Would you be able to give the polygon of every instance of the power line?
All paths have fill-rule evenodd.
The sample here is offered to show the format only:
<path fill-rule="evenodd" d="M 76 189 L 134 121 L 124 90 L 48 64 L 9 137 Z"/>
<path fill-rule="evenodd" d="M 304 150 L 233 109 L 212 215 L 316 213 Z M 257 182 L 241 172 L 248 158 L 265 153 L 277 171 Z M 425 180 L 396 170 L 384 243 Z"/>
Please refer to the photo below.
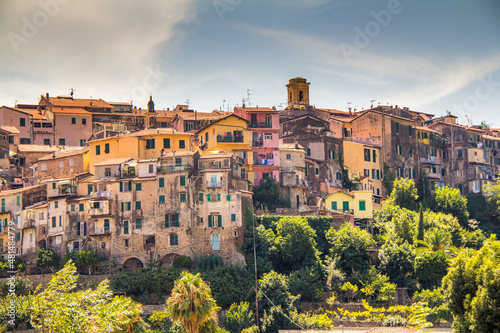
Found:
<path fill-rule="evenodd" d="M 273 306 L 277 311 L 278 311 L 291 322 L 301 329 L 301 330 L 306 331 L 305 329 L 298 324 L 294 322 L 294 321 L 281 311 L 281 309 L 274 304 L 260 288 L 259 289 L 259 290 L 264 296 Z"/>

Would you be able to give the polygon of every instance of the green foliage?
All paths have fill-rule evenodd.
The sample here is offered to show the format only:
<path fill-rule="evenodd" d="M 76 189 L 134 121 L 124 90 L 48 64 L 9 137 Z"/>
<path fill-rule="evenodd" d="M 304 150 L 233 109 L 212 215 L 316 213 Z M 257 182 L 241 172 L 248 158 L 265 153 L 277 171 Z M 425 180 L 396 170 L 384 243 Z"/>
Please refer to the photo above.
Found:
<path fill-rule="evenodd" d="M 317 301 L 322 297 L 325 290 L 325 282 L 324 273 L 320 265 L 306 267 L 291 273 L 288 278 L 291 293 L 297 295 L 301 294 L 301 300 L 308 301 Z"/>
<path fill-rule="evenodd" d="M 482 200 L 475 205 L 476 209 L 472 209 L 471 214 L 474 218 L 480 221 L 480 228 L 488 234 L 495 234 L 500 235 L 500 185 L 494 185 L 488 184 L 483 186 L 483 192 L 487 197 L 486 201 L 488 205 L 484 205 Z"/>
<path fill-rule="evenodd" d="M 136 301 L 140 299 L 149 303 L 159 302 L 163 302 L 164 297 L 170 293 L 174 285 L 175 280 L 179 278 L 180 274 L 180 271 L 174 268 L 166 269 L 154 272 L 149 271 L 143 272 L 131 272 L 121 273 L 114 275 L 110 278 L 110 285 L 113 291 L 120 292 L 124 292 L 128 295 L 132 296 Z"/>
<path fill-rule="evenodd" d="M 345 273 L 348 278 L 356 278 L 352 274 L 362 275 L 368 272 L 370 265 L 371 256 L 368 252 L 369 248 L 374 246 L 375 242 L 369 233 L 356 227 L 353 227 L 349 224 L 344 224 L 338 231 L 333 228 L 330 229 L 327 234 L 327 238 L 332 245 L 331 250 L 332 257 L 338 258 L 338 267 Z"/>
<path fill-rule="evenodd" d="M 232 303 L 245 301 L 254 295 L 254 281 L 253 276 L 250 276 L 244 266 L 240 265 L 236 266 L 230 265 L 220 266 L 210 271 L 201 272 L 202 278 L 210 285 L 213 297 L 217 300 L 218 305 L 224 308 L 228 308 Z"/>
<path fill-rule="evenodd" d="M 447 187 L 442 187 L 440 188 L 436 186 L 435 191 L 433 198 L 433 210 L 437 212 L 441 212 L 446 214 L 450 214 L 456 217 L 460 225 L 465 228 L 468 227 L 469 214 L 467 210 L 467 199 L 461 195 L 460 190 L 458 189 Z"/>
<path fill-rule="evenodd" d="M 451 238 L 449 234 L 439 229 L 433 229 L 425 233 L 425 241 L 418 241 L 419 246 L 417 249 L 417 253 L 441 251 L 443 251 L 449 256 L 453 254 L 457 249 L 449 244 L 451 244 Z"/>
<path fill-rule="evenodd" d="M 278 260 L 274 265 L 279 271 L 284 272 L 297 270 L 305 266 L 313 265 L 318 259 L 318 253 L 315 240 L 316 234 L 304 218 L 296 217 L 283 217 L 277 222 L 275 243 L 278 253 Z"/>
<path fill-rule="evenodd" d="M 320 313 L 320 311 L 317 313 L 312 312 L 304 313 L 299 313 L 295 310 L 290 312 L 290 318 L 301 327 L 308 330 L 316 329 L 317 330 L 330 330 L 333 326 L 332 321 L 327 313 Z M 295 329 L 297 327 L 293 327 L 293 324 L 289 324 L 291 329 Z"/>
<path fill-rule="evenodd" d="M 295 303 L 300 296 L 294 296 L 290 293 L 289 289 L 289 285 L 286 276 L 273 271 L 271 271 L 263 276 L 259 281 L 259 289 L 277 306 L 281 306 L 282 310 L 286 313 L 290 310 L 295 308 Z M 264 309 L 273 307 L 271 303 L 259 292 L 259 306 Z"/>
<path fill-rule="evenodd" d="M 166 311 L 173 322 L 180 327 L 181 332 L 194 333 L 216 332 L 220 330 L 217 324 L 217 311 L 219 308 L 216 303 L 215 299 L 212 298 L 210 287 L 201 279 L 200 274 L 194 275 L 184 271 L 180 279 L 176 281 L 171 295 L 167 301 L 166 306 Z"/>
<path fill-rule="evenodd" d="M 30 303 L 27 296 L 23 296 L 13 295 L 13 297 L 2 297 L 0 300 L 0 332 L 4 332 L 1 327 L 8 328 L 6 327 L 13 328 L 17 330 L 24 329 L 28 329 L 32 328 L 30 321 L 31 317 Z M 9 309 L 13 305 L 15 312 L 15 316 L 11 317 Z"/>
<path fill-rule="evenodd" d="M 419 214 L 418 229 L 417 240 L 424 240 L 424 216 L 422 204 L 420 204 L 419 210 Z"/>
<path fill-rule="evenodd" d="M 477 230 L 473 231 L 462 230 L 461 235 L 463 238 L 463 245 L 468 248 L 472 248 L 473 249 L 478 250 L 483 246 L 487 239 L 483 232 L 481 230 Z"/>
<path fill-rule="evenodd" d="M 260 185 L 253 187 L 253 194 L 254 192 L 253 198 L 254 206 L 258 208 L 262 206 L 270 210 L 273 210 L 278 207 L 290 207 L 290 199 L 283 196 L 280 192 L 279 185 L 272 177 L 268 177 L 262 181 Z"/>
<path fill-rule="evenodd" d="M 33 292 L 35 288 L 32 282 L 29 280 L 18 275 L 16 275 L 13 281 L 14 285 L 15 294 L 19 296 L 24 296 L 28 295 Z M 0 292 L 3 297 L 7 296 L 9 293 L 10 286 L 11 284 L 9 280 L 8 280 L 4 282 L 0 282 Z"/>
<path fill-rule="evenodd" d="M 242 330 L 241 333 L 259 333 L 260 330 L 258 326 L 254 325 L 255 326 L 252 326 L 248 328 Z"/>
<path fill-rule="evenodd" d="M 168 330 L 172 325 L 172 322 L 169 317 L 167 312 L 165 311 L 155 311 L 149 316 L 148 321 L 151 325 L 152 328 L 157 330 L 164 331 Z"/>
<path fill-rule="evenodd" d="M 443 280 L 443 290 L 448 300 L 449 308 L 454 318 L 453 327 L 458 332 L 470 333 L 475 332 L 496 332 L 500 331 L 500 313 L 498 310 L 500 302 L 500 242 L 490 238 L 479 251 L 467 250 L 461 251 L 452 262 L 448 273 Z"/>
<path fill-rule="evenodd" d="M 331 290 L 336 290 L 340 288 L 345 279 L 345 275 L 342 271 L 342 270 L 338 268 L 338 258 L 330 258 L 327 262 L 327 264 L 325 268 L 327 280 L 326 283 L 327 287 Z"/>
<path fill-rule="evenodd" d="M 417 302 L 426 304 L 431 310 L 427 316 L 427 320 L 435 324 L 442 322 L 449 321 L 452 319 L 451 314 L 447 307 L 445 294 L 441 288 L 436 288 L 432 290 L 425 289 L 419 292 L 415 292 L 413 296 L 413 302 Z"/>
<path fill-rule="evenodd" d="M 352 301 L 357 295 L 358 290 L 358 286 L 356 285 L 354 285 L 349 282 L 345 282 L 340 289 L 341 291 L 345 293 L 348 302 Z"/>
<path fill-rule="evenodd" d="M 50 249 L 40 249 L 37 255 L 36 263 L 38 267 L 42 269 L 49 268 L 53 271 L 55 267 L 58 267 L 60 263 L 60 258 L 58 254 L 52 250 Z"/>
<path fill-rule="evenodd" d="M 339 163 L 341 170 L 341 181 L 342 187 L 350 190 L 353 186 L 354 185 L 350 178 L 349 177 L 349 172 L 347 168 L 345 168 L 343 154 L 339 153 Z"/>
<path fill-rule="evenodd" d="M 447 256 L 443 250 L 438 250 L 436 251 L 430 251 L 424 253 L 416 259 L 415 264 L 415 274 L 418 281 L 423 289 L 431 289 L 435 287 L 440 285 L 442 279 L 447 273 L 448 266 L 449 262 Z"/>
<path fill-rule="evenodd" d="M 93 270 L 95 270 L 99 263 L 99 259 L 97 254 L 93 248 L 91 246 L 86 250 L 82 250 L 80 251 L 74 250 L 67 253 L 64 258 L 65 265 L 69 260 L 73 261 L 75 265 L 80 273 L 87 273 L 91 275 Z"/>
<path fill-rule="evenodd" d="M 181 268 L 187 269 L 191 268 L 193 264 L 193 263 L 190 257 L 184 256 L 177 256 L 173 261 L 172 267 L 173 266 L 174 268 L 183 269 Z"/>
<path fill-rule="evenodd" d="M 95 290 L 91 289 L 76 291 L 78 277 L 75 265 L 69 260 L 61 271 L 56 273 L 43 291 L 39 292 L 41 287 L 37 287 L 37 295 L 30 297 L 31 315 L 31 323 L 38 331 L 47 332 L 73 332 L 77 333 L 84 332 L 144 332 L 147 326 L 141 317 L 142 309 L 140 304 L 133 302 L 130 298 L 119 296 L 113 298 L 107 280 L 101 282 Z"/>
<path fill-rule="evenodd" d="M 225 316 L 223 322 L 223 327 L 227 330 L 232 333 L 239 333 L 246 329 L 251 328 L 253 325 L 255 320 L 254 316 L 253 311 L 250 310 L 248 302 L 242 302 L 240 303 L 233 303 L 230 307 Z"/>
<path fill-rule="evenodd" d="M 393 188 L 389 197 L 388 202 L 406 209 L 415 211 L 418 208 L 417 203 L 418 196 L 414 181 L 410 179 L 404 178 L 394 180 L 393 184 Z"/>
<path fill-rule="evenodd" d="M 194 267 L 199 270 L 202 271 L 209 271 L 214 269 L 220 266 L 223 266 L 223 258 L 217 255 L 202 255 L 200 256 L 195 257 L 194 263 Z"/>
<path fill-rule="evenodd" d="M 363 286 L 361 292 L 367 296 L 370 301 L 377 303 L 394 304 L 394 295 L 396 288 L 396 284 L 389 282 L 389 277 L 380 273 L 372 266 L 366 276 L 364 281 L 360 281 Z"/>
<path fill-rule="evenodd" d="M 382 273 L 388 276 L 391 282 L 396 284 L 399 287 L 406 287 L 412 290 L 415 289 L 414 270 L 415 252 L 412 246 L 406 242 L 402 242 L 399 240 L 390 240 L 381 247 L 378 255 L 380 262 L 379 266 Z"/>
<path fill-rule="evenodd" d="M 395 174 L 392 172 L 387 164 L 384 164 L 383 171 L 383 178 L 382 183 L 385 188 L 386 188 L 387 192 L 388 193 L 392 193 L 393 189 L 393 185 L 396 178 Z"/>
<path fill-rule="evenodd" d="M 409 244 L 413 244 L 415 236 L 416 227 L 414 218 L 415 214 L 405 209 L 403 209 L 398 211 L 394 214 L 392 218 L 391 223 L 394 227 L 394 233 L 396 237 L 401 239 L 409 243 Z"/>

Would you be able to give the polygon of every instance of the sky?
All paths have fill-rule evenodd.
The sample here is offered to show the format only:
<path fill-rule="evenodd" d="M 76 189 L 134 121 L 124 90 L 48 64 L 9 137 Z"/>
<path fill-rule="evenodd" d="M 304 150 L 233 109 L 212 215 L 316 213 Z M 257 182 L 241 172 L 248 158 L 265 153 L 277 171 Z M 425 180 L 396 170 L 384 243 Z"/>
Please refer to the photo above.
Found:
<path fill-rule="evenodd" d="M 12 106 L 16 103 L 37 104 L 41 94 L 68 95 L 72 88 L 76 98 L 101 98 L 107 101 L 132 101 L 135 106 L 146 108 L 151 93 L 157 110 L 170 108 L 188 102 L 190 108 L 203 112 L 245 104 L 282 108 L 286 106 L 286 85 L 291 78 L 304 76 L 310 83 L 310 103 L 318 107 L 344 110 L 369 108 L 371 104 L 396 105 L 440 116 L 451 110 L 464 125 L 484 122 L 500 128 L 500 1 L 494 0 L 167 0 L 0 0 L 0 105 Z"/>

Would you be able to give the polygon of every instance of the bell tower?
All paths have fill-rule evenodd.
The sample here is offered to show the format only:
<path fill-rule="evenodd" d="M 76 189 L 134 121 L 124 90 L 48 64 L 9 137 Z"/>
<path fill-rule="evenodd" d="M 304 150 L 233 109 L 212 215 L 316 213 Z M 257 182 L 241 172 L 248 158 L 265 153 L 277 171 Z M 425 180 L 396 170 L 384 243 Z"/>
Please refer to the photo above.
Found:
<path fill-rule="evenodd" d="M 310 105 L 309 98 L 309 86 L 310 84 L 305 78 L 297 77 L 289 80 L 289 84 L 286 85 L 287 89 L 288 101 L 288 106 L 291 107 L 295 105 Z"/>

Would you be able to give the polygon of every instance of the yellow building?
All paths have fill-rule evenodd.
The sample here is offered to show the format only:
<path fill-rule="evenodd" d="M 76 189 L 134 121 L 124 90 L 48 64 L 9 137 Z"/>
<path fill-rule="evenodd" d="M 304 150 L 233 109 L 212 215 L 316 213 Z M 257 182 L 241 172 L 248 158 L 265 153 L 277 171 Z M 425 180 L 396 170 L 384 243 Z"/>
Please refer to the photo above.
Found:
<path fill-rule="evenodd" d="M 252 132 L 248 130 L 248 122 L 244 119 L 238 116 L 232 114 L 225 117 L 221 118 L 202 128 L 197 133 L 198 148 L 201 155 L 211 152 L 222 152 L 236 154 L 239 166 L 242 170 L 242 174 L 245 174 L 247 179 L 253 183 L 254 179 L 253 168 L 253 154 L 251 140 Z"/>
<path fill-rule="evenodd" d="M 383 169 L 380 156 L 380 147 L 376 145 L 372 145 L 346 141 L 343 141 L 344 157 L 344 165 L 349 170 L 351 179 L 358 179 L 360 184 L 359 190 L 367 191 L 371 191 L 379 203 L 382 192 L 382 173 Z"/>
<path fill-rule="evenodd" d="M 178 132 L 173 129 L 149 129 L 132 133 L 125 135 L 93 140 L 88 142 L 89 148 L 89 158 L 92 162 L 89 167 L 90 173 L 94 174 L 94 164 L 111 159 L 127 157 L 138 159 L 157 159 L 164 153 L 175 151 L 191 151 L 191 137 L 194 135 L 190 133 Z"/>
<path fill-rule="evenodd" d="M 338 191 L 327 196 L 324 200 L 326 209 L 341 212 L 347 212 L 354 215 L 354 219 L 372 219 L 374 206 L 372 192 L 368 191 L 351 191 L 349 194 L 342 191 Z"/>

